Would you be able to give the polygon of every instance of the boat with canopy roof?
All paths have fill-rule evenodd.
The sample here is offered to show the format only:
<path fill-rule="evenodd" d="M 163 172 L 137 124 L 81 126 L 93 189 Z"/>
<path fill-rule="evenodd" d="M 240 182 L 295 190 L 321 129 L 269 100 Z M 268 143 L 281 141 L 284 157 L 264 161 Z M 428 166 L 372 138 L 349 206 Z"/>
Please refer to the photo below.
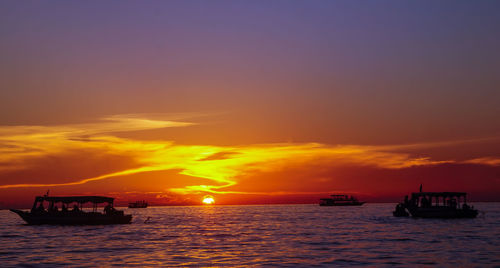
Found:
<path fill-rule="evenodd" d="M 397 217 L 408 216 L 423 218 L 475 218 L 478 214 L 478 210 L 474 209 L 474 207 L 467 204 L 467 194 L 464 192 L 419 192 L 415 193 L 412 193 L 410 200 L 406 195 L 405 201 L 397 205 L 393 215 Z"/>
<path fill-rule="evenodd" d="M 332 197 L 330 198 L 321 198 L 320 201 L 319 205 L 322 206 L 360 206 L 364 204 L 366 202 L 360 202 L 356 197 L 343 194 L 335 194 L 330 196 Z"/>
<path fill-rule="evenodd" d="M 30 225 L 48 224 L 63 225 L 91 225 L 114 224 L 126 224 L 130 223 L 132 219 L 132 215 L 125 215 L 123 211 L 117 210 L 113 207 L 114 198 L 99 196 L 69 196 L 61 197 L 44 195 L 46 196 L 36 196 L 31 212 L 14 209 L 10 210 L 17 214 Z M 100 204 L 105 204 L 102 212 L 99 212 L 98 209 Z M 91 204 L 91 211 L 83 206 L 89 203 Z M 44 203 L 47 203 L 47 209 L 45 209 Z M 58 208 L 58 203 L 61 207 L 61 209 Z"/>
<path fill-rule="evenodd" d="M 148 203 L 144 200 L 140 200 L 142 201 L 138 201 L 129 203 L 128 207 L 131 208 L 146 208 L 148 207 Z"/>

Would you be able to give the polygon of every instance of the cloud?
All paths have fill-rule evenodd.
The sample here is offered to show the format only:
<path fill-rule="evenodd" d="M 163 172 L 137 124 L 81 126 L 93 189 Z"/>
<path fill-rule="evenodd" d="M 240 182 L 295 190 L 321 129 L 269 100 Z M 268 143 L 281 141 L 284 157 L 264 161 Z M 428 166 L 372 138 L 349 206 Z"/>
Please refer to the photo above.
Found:
<path fill-rule="evenodd" d="M 218 152 L 206 157 L 206 158 L 201 159 L 198 161 L 204 161 L 219 160 L 228 159 L 237 154 L 236 152 Z"/>
<path fill-rule="evenodd" d="M 53 153 L 37 156 L 32 156 L 20 159 L 17 159 L 15 163 L 11 163 L 10 169 L 0 167 L 0 187 L 8 185 L 12 186 L 22 184 L 29 184 L 35 182 L 43 182 L 44 186 L 71 183 L 89 178 L 120 171 L 126 169 L 137 168 L 139 165 L 134 158 L 125 154 L 116 154 L 102 150 L 77 148 L 79 149 L 69 149 L 66 151 L 58 153 Z"/>
<path fill-rule="evenodd" d="M 452 160 L 436 160 L 424 155 L 414 155 L 406 150 L 426 147 L 451 146 L 458 142 L 381 146 L 341 145 L 334 146 L 317 143 L 289 143 L 255 144 L 239 146 L 189 145 L 176 144 L 172 141 L 156 140 L 127 139 L 118 137 L 113 133 L 155 129 L 169 127 L 185 127 L 195 124 L 188 122 L 142 118 L 137 115 L 107 117 L 97 123 L 77 124 L 58 126 L 12 126 L 0 127 L 0 188 L 39 187 L 49 187 L 78 185 L 107 179 L 161 171 L 173 170 L 186 177 L 198 178 L 204 183 L 195 184 L 190 180 L 162 191 L 180 195 L 204 193 L 222 194 L 291 193 L 298 194 L 301 187 L 309 193 L 326 191 L 320 185 L 327 185 L 346 169 L 353 170 L 370 170 L 375 174 L 380 170 L 410 170 L 417 167 L 441 166 L 453 163 L 498 165 L 499 161 L 495 158 L 476 158 L 463 162 Z M 290 189 L 281 189 L 288 185 L 284 180 L 288 182 L 295 181 Z M 343 178 L 354 176 L 347 172 Z M 297 170 L 289 174 L 288 170 Z"/>
<path fill-rule="evenodd" d="M 103 151 L 110 151 L 120 153 L 124 152 L 118 147 L 126 144 L 125 140 L 116 138 L 108 133 L 123 131 L 133 131 L 154 129 L 170 127 L 183 127 L 193 125 L 194 123 L 145 119 L 136 117 L 119 115 L 104 118 L 96 123 L 77 124 L 54 126 L 0 126 L 0 163 L 9 163 L 9 169 L 16 168 L 17 163 L 22 162 L 26 158 L 62 153 L 67 150 L 80 149 L 97 149 Z"/>
<path fill-rule="evenodd" d="M 498 166 L 500 166 L 500 158 L 492 157 L 483 157 L 481 158 L 477 158 L 464 161 L 462 162 L 464 163 L 468 163 L 485 165 Z"/>

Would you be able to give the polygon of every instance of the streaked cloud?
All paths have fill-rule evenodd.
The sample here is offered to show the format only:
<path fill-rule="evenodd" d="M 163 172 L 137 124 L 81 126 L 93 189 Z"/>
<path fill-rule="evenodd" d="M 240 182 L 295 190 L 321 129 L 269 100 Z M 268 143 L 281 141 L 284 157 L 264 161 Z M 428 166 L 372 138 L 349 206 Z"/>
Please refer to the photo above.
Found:
<path fill-rule="evenodd" d="M 255 174 L 278 173 L 291 167 L 333 170 L 337 167 L 367 167 L 374 169 L 394 170 L 455 163 L 455 160 L 434 160 L 428 156 L 416 156 L 402 151 L 409 149 L 429 146 L 450 146 L 453 142 L 423 144 L 380 146 L 338 145 L 334 146 L 317 143 L 289 143 L 255 144 L 239 146 L 187 145 L 176 144 L 172 141 L 131 139 L 121 138 L 112 133 L 119 132 L 145 130 L 173 127 L 186 127 L 196 124 L 189 122 L 142 118 L 138 115 L 105 117 L 97 123 L 76 124 L 59 126 L 8 126 L 0 127 L 0 178 L 9 175 L 18 176 L 20 183 L 5 179 L 1 183 L 0 188 L 39 187 L 51 187 L 77 185 L 113 178 L 147 172 L 169 170 L 177 170 L 180 175 L 203 179 L 205 183 L 196 185 L 186 183 L 181 186 L 166 189 L 160 195 L 164 196 L 168 192 L 179 195 L 203 193 L 226 194 L 255 194 L 263 192 L 238 190 L 238 184 L 243 180 L 250 178 Z M 500 163 L 497 158 L 476 158 L 465 163 L 497 165 Z M 81 169 L 73 168 L 78 161 L 79 152 L 88 152 L 80 156 L 85 158 L 85 167 Z M 268 190 L 269 194 L 298 193 L 293 191 L 274 190 Z M 325 181 L 325 176 L 332 174 L 317 172 L 318 182 Z M 32 177 L 21 176 L 27 169 Z M 103 160 L 109 165 L 109 169 L 102 167 Z M 49 167 L 41 168 L 40 163 L 48 163 Z M 43 162 L 48 158 L 60 161 Z M 56 173 L 59 168 L 67 172 Z M 51 178 L 51 168 L 55 178 Z M 69 158 L 68 152 L 73 152 Z M 308 193 L 315 192 L 309 189 Z"/>
<path fill-rule="evenodd" d="M 479 158 L 471 159 L 463 162 L 466 163 L 478 164 L 495 166 L 500 166 L 500 158 L 494 157 L 481 157 L 483 158 Z"/>

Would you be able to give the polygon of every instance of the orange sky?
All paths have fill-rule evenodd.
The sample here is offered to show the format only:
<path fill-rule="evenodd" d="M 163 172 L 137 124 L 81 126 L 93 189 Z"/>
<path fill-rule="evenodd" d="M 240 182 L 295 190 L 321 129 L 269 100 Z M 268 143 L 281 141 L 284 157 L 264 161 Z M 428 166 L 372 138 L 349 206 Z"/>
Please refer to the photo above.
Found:
<path fill-rule="evenodd" d="M 475 200 L 500 200 L 500 68 L 499 1 L 416 1 L 411 3 L 392 1 L 362 3 L 351 1 L 196 1 L 78 1 L 45 3 L 7 0 L 0 3 L 0 207 L 29 206 L 35 195 L 44 194 L 49 188 L 52 195 L 104 195 L 118 197 L 118 203 L 146 199 L 155 204 L 200 204 L 204 195 L 212 195 L 218 204 L 289 203 L 313 203 L 331 193 L 352 193 L 367 201 L 396 201 L 423 184 L 427 191 L 466 191 Z"/>
<path fill-rule="evenodd" d="M 394 145 L 332 145 L 317 143 L 269 143 L 265 144 L 223 145 L 180 144 L 174 141 L 154 139 L 124 138 L 128 132 L 147 136 L 150 131 L 192 127 L 199 124 L 211 124 L 196 122 L 187 118 L 168 121 L 168 115 L 148 117 L 144 115 L 115 115 L 90 123 L 44 126 L 4 126 L 0 128 L 0 140 L 2 147 L 0 177 L 3 203 L 21 202 L 25 204 L 32 195 L 44 193 L 49 188 L 54 195 L 94 194 L 116 196 L 122 202 L 135 199 L 146 199 L 155 204 L 198 204 L 204 195 L 210 194 L 214 196 L 218 204 L 314 202 L 318 197 L 338 192 L 352 193 L 373 201 L 393 200 L 415 189 L 423 182 L 428 190 L 468 191 L 478 200 L 494 200 L 499 189 L 500 158 L 462 155 L 463 159 L 438 157 L 420 152 L 438 149 L 442 152 L 464 150 L 468 147 L 476 148 L 498 146 L 500 142 L 498 138 Z"/>

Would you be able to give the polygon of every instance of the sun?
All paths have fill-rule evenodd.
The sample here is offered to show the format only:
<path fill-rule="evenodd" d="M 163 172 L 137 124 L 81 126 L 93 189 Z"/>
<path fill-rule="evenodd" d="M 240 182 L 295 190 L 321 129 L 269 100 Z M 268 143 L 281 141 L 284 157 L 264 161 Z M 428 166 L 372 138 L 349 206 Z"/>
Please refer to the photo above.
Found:
<path fill-rule="evenodd" d="M 211 195 L 208 195 L 204 196 L 204 197 L 202 202 L 207 205 L 214 204 L 215 200 L 214 199 Z"/>

